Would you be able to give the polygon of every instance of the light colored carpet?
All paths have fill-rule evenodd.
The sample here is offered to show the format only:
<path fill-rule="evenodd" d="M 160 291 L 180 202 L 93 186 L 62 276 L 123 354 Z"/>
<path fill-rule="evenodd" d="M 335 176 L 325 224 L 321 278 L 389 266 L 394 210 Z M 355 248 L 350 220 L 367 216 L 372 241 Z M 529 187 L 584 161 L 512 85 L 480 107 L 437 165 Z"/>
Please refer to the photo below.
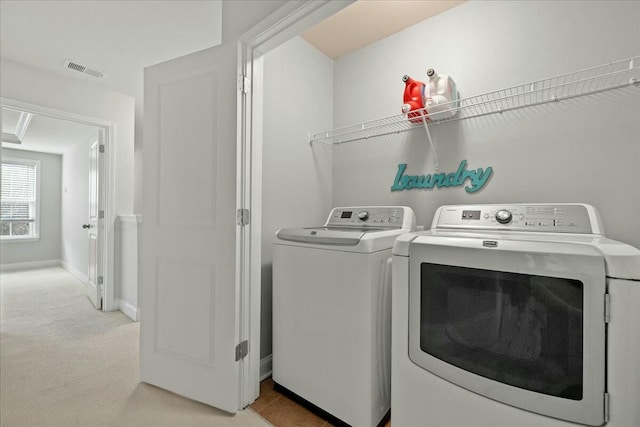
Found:
<path fill-rule="evenodd" d="M 0 423 L 1 427 L 76 426 L 215 426 L 261 427 L 271 425 L 250 409 L 231 415 L 139 381 L 139 324 L 132 322 L 120 312 L 103 313 L 94 309 L 85 294 L 84 286 L 60 267 L 37 270 L 1 273 L 0 278 Z"/>

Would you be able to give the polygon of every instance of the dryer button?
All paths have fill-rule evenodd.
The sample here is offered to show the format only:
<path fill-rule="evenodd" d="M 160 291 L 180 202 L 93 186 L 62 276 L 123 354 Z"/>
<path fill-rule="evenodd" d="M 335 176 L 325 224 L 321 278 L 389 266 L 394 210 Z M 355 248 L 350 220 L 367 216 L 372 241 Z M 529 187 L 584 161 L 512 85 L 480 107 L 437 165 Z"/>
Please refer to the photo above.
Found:
<path fill-rule="evenodd" d="M 496 212 L 495 217 L 498 222 L 502 224 L 506 224 L 510 222 L 512 220 L 512 216 L 511 212 L 505 209 L 503 209 Z"/>

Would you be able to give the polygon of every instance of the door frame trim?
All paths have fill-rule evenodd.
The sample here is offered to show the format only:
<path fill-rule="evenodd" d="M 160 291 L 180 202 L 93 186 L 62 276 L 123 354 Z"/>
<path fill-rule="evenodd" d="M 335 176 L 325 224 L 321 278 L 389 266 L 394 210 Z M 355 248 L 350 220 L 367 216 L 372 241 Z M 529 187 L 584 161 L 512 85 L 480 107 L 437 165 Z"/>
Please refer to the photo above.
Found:
<path fill-rule="evenodd" d="M 105 155 L 101 164 L 100 172 L 104 178 L 101 188 L 102 192 L 101 196 L 105 213 L 102 223 L 102 240 L 99 244 L 99 255 L 102 268 L 103 282 L 102 311 L 114 311 L 119 309 L 114 298 L 114 261 L 115 257 L 114 250 L 114 215 L 113 211 L 115 191 L 114 171 L 115 123 L 98 118 L 69 112 L 26 102 L 10 98 L 0 97 L 0 106 L 17 110 L 91 126 L 98 128 L 104 132 Z"/>
<path fill-rule="evenodd" d="M 287 2 L 249 30 L 238 37 L 239 67 L 238 74 L 250 77 L 251 88 L 238 107 L 238 193 L 237 197 L 238 209 L 250 209 L 252 221 L 239 232 L 238 241 L 240 248 L 237 263 L 237 273 L 240 298 L 240 340 L 249 340 L 249 353 L 246 361 L 241 359 L 239 369 L 239 408 L 243 408 L 250 404 L 259 396 L 260 380 L 260 338 L 261 276 L 262 208 L 262 151 L 263 113 L 263 55 L 309 28 L 354 2 L 356 0 L 306 0 L 294 2 Z"/>

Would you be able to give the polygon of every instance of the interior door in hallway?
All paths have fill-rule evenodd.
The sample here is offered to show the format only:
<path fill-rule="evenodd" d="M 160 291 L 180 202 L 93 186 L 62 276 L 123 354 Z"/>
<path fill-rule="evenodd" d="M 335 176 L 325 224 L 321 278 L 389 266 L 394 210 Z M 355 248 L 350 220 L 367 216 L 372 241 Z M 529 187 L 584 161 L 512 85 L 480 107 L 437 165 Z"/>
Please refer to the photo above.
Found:
<path fill-rule="evenodd" d="M 237 84 L 238 64 L 236 43 L 227 43 L 145 69 L 143 172 L 143 216 L 140 245 L 140 274 L 141 338 L 140 357 L 142 381 L 230 412 L 238 411 L 240 404 L 240 371 L 242 360 L 237 361 L 236 350 L 240 335 L 240 305 L 239 301 L 236 210 L 237 185 L 237 112 L 240 95 Z"/>
<path fill-rule="evenodd" d="M 101 233 L 101 220 L 103 216 L 103 208 L 101 204 L 100 190 L 101 178 L 100 174 L 101 150 L 104 151 L 104 146 L 101 142 L 103 131 L 100 131 L 100 139 L 94 142 L 91 146 L 89 152 L 89 224 L 83 224 L 83 228 L 88 229 L 89 251 L 88 282 L 86 288 L 88 297 L 96 309 L 102 309 L 102 281 L 100 249 Z"/>

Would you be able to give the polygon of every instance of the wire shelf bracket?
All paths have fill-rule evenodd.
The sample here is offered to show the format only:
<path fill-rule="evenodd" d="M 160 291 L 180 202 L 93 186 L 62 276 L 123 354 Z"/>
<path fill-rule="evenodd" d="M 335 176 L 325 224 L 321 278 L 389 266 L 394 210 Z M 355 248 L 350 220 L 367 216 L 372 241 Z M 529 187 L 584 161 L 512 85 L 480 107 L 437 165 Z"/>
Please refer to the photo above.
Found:
<path fill-rule="evenodd" d="M 319 142 L 329 144 L 337 144 L 407 131 L 418 128 L 423 128 L 423 121 L 419 118 L 427 115 L 429 125 L 483 116 L 572 98 L 620 88 L 631 85 L 638 86 L 640 82 L 640 55 L 629 58 L 545 79 L 471 97 L 443 104 L 438 112 L 428 113 L 425 109 L 412 111 L 406 114 L 400 114 L 328 131 L 310 134 L 310 143 Z"/>

